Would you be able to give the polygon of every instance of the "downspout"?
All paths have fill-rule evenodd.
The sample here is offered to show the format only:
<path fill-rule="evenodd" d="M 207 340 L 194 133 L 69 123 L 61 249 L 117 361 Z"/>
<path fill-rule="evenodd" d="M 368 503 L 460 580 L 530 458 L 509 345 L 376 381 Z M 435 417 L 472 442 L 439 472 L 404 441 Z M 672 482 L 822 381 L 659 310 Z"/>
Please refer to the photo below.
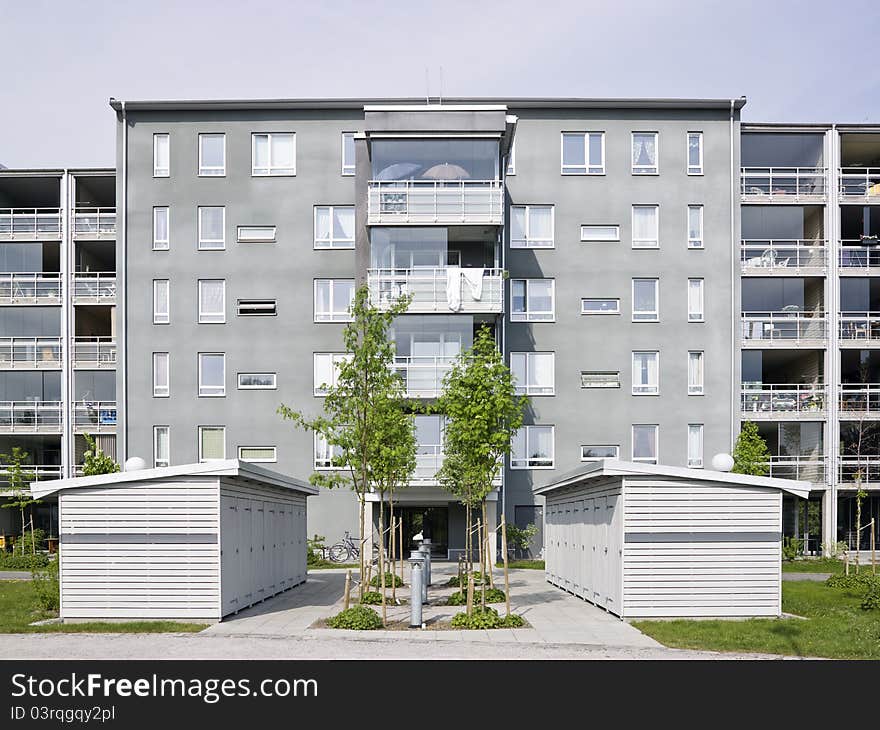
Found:
<path fill-rule="evenodd" d="M 74 208 L 71 202 L 71 177 L 69 169 L 65 168 L 61 180 L 61 217 L 62 235 L 61 252 L 59 258 L 61 297 L 62 306 L 60 335 L 62 371 L 61 376 L 62 457 L 62 470 L 61 474 L 63 478 L 75 476 L 73 437 L 71 413 L 73 406 L 70 383 L 72 356 L 72 340 L 70 336 L 70 327 L 72 299 L 72 278 L 70 274 L 70 268 L 72 241 L 71 223 L 74 215 Z"/>
<path fill-rule="evenodd" d="M 739 419 L 738 412 L 739 408 L 738 395 L 741 385 L 735 381 L 737 372 L 736 361 L 739 351 L 737 334 L 740 318 L 737 308 L 737 293 L 738 279 L 735 268 L 739 266 L 738 245 L 736 238 L 736 183 L 739 178 L 739 173 L 735 167 L 735 100 L 731 98 L 729 117 L 730 151 L 730 217 L 731 261 L 730 279 L 731 287 L 731 319 L 732 323 L 730 357 L 731 376 L 730 403 L 731 407 L 730 426 L 730 446 L 732 451 L 737 436 Z"/>
<path fill-rule="evenodd" d="M 124 99 L 121 104 L 122 140 L 121 163 L 121 201 L 118 201 L 121 239 L 118 243 L 117 248 L 119 254 L 117 260 L 117 289 L 119 293 L 117 327 L 118 354 L 120 371 L 120 391 L 119 395 L 121 416 L 119 425 L 121 441 L 118 459 L 120 464 L 124 464 L 128 454 L 127 405 L 127 332 L 126 318 L 127 276 L 126 255 L 127 245 L 127 117 Z"/>

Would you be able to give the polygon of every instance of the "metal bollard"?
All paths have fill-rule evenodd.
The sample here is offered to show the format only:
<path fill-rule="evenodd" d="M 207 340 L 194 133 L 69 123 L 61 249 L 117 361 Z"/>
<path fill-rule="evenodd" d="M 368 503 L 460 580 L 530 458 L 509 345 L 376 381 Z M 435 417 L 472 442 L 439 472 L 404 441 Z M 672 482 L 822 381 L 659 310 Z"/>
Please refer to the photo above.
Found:
<path fill-rule="evenodd" d="M 425 582 L 426 586 L 432 585 L 432 573 L 431 550 L 431 539 L 424 539 L 421 544 L 420 549 L 425 558 Z"/>
<path fill-rule="evenodd" d="M 411 579 L 410 603 L 411 609 L 410 628 L 421 628 L 422 624 L 422 602 L 421 597 L 424 592 L 424 587 L 422 567 L 423 557 L 419 551 L 412 551 L 410 556 L 411 574 L 410 581 Z"/>

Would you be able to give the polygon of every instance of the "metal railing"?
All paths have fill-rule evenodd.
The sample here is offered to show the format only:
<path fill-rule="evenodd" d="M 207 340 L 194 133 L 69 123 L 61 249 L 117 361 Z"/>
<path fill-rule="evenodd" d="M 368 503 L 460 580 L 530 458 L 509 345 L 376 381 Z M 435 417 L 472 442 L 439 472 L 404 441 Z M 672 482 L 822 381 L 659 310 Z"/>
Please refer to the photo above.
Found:
<path fill-rule="evenodd" d="M 62 404 L 58 401 L 0 401 L 0 432 L 60 432 L 62 421 Z"/>
<path fill-rule="evenodd" d="M 741 391 L 741 408 L 742 414 L 756 417 L 783 414 L 788 415 L 805 413 L 819 417 L 826 409 L 826 386 L 821 384 L 767 384 L 759 385 L 743 384 Z"/>
<path fill-rule="evenodd" d="M 73 365 L 80 367 L 106 367 L 113 368 L 117 362 L 117 344 L 114 337 L 95 337 L 75 337 L 73 344 Z"/>
<path fill-rule="evenodd" d="M 848 269 L 861 269 L 880 268 L 880 246 L 876 245 L 865 245 L 862 239 L 843 239 L 839 251 L 839 264 L 841 268 Z"/>
<path fill-rule="evenodd" d="M 117 281 L 115 272 L 75 272 L 73 276 L 73 303 L 110 303 L 116 300 Z"/>
<path fill-rule="evenodd" d="M 824 312 L 780 311 L 776 312 L 742 312 L 742 340 L 747 341 L 759 341 L 795 343 L 805 340 L 812 340 L 821 341 L 827 337 L 827 325 Z"/>
<path fill-rule="evenodd" d="M 742 167 L 741 172 L 741 195 L 747 199 L 785 199 L 789 200 L 812 199 L 824 199 L 826 191 L 826 167 Z"/>
<path fill-rule="evenodd" d="M 844 383 L 839 385 L 839 410 L 846 413 L 873 414 L 880 415 L 880 384 L 868 383 Z"/>
<path fill-rule="evenodd" d="M 880 198 L 880 167 L 845 167 L 839 169 L 839 192 L 841 197 L 866 199 L 875 197 Z"/>
<path fill-rule="evenodd" d="M 25 475 L 28 481 L 41 481 L 52 480 L 61 478 L 62 468 L 60 465 L 40 465 L 22 464 L 21 468 Z M 8 483 L 8 477 L 12 465 L 8 464 L 0 464 L 0 483 Z"/>
<path fill-rule="evenodd" d="M 768 271 L 781 271 L 787 274 L 796 274 L 798 269 L 826 269 L 827 263 L 825 240 L 783 239 L 742 239 L 741 244 L 741 266 L 743 271 L 757 270 L 762 274 Z"/>
<path fill-rule="evenodd" d="M 416 456 L 416 468 L 409 482 L 415 484 L 437 484 L 438 480 L 436 474 L 442 466 L 444 458 L 444 454 L 441 445 L 423 445 L 419 444 Z M 501 473 L 493 480 L 493 486 L 501 486 Z"/>
<path fill-rule="evenodd" d="M 768 476 L 776 478 L 802 480 L 820 484 L 825 482 L 825 455 L 803 455 L 801 456 L 771 456 L 770 462 L 766 464 L 769 468 Z"/>
<path fill-rule="evenodd" d="M 839 330 L 840 339 L 854 341 L 871 341 L 880 340 L 880 312 L 850 312 L 840 312 Z"/>
<path fill-rule="evenodd" d="M 504 221 L 504 186 L 500 180 L 401 180 L 395 181 L 371 180 L 368 184 L 368 224 L 420 223 L 479 224 L 501 225 Z"/>
<path fill-rule="evenodd" d="M 373 304 L 380 307 L 390 306 L 399 296 L 410 294 L 413 298 L 408 310 L 412 313 L 449 312 L 484 312 L 501 313 L 503 305 L 503 273 L 501 269 L 488 268 L 482 269 L 482 276 L 476 291 L 463 272 L 475 272 L 477 269 L 463 269 L 456 267 L 427 267 L 407 269 L 390 269 L 376 268 L 368 270 L 368 284 Z"/>
<path fill-rule="evenodd" d="M 56 239 L 61 237 L 61 212 L 59 208 L 0 208 L 0 238 L 7 239 L 21 238 L 30 240 L 43 238 Z"/>
<path fill-rule="evenodd" d="M 61 281 L 60 274 L 52 272 L 15 272 L 13 273 L 0 273 L 0 303 L 5 304 L 32 303 L 48 303 L 61 302 Z"/>
<path fill-rule="evenodd" d="M 86 208 L 76 207 L 73 216 L 73 238 L 96 239 L 115 238 L 116 232 L 116 207 L 92 207 Z"/>
<path fill-rule="evenodd" d="M 0 337 L 0 369 L 54 369 L 61 367 L 62 346 L 60 337 Z"/>
<path fill-rule="evenodd" d="M 113 401 L 76 401 L 72 403 L 73 419 L 74 430 L 87 432 L 98 431 L 115 431 L 117 423 L 117 403 Z"/>
<path fill-rule="evenodd" d="M 444 378 L 453 365 L 454 358 L 439 356 L 395 356 L 393 370 L 403 379 L 406 395 L 412 398 L 429 398 L 438 397 L 442 391 Z"/>
<path fill-rule="evenodd" d="M 838 473 L 838 479 L 839 483 L 853 483 L 860 479 L 863 484 L 877 484 L 880 480 L 880 457 L 873 457 L 841 456 L 839 460 Z"/>

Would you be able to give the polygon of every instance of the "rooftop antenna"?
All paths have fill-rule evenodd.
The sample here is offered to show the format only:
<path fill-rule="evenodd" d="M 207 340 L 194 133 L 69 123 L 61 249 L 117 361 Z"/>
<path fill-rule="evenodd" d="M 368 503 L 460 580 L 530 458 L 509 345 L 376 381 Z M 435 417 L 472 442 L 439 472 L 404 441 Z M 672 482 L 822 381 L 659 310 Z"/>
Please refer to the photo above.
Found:
<path fill-rule="evenodd" d="M 438 105 L 442 105 L 443 81 L 443 70 L 442 65 L 439 68 L 439 90 Z"/>

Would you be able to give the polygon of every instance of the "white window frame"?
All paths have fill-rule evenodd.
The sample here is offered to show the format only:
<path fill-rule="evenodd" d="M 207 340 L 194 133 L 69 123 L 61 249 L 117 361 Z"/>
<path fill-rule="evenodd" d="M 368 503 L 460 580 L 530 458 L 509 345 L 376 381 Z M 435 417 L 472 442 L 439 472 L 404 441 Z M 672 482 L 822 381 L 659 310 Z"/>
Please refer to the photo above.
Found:
<path fill-rule="evenodd" d="M 688 241 L 687 242 L 687 248 L 691 250 L 702 250 L 704 247 L 704 206 L 701 204 L 694 204 L 687 207 L 687 217 L 686 221 Z M 691 215 L 692 211 L 696 211 L 698 216 L 699 228 L 698 238 L 691 237 Z"/>
<path fill-rule="evenodd" d="M 632 390 L 631 392 L 633 396 L 658 396 L 660 393 L 660 350 L 638 350 L 632 352 L 632 357 L 631 361 L 632 369 Z M 656 382 L 642 384 L 640 381 L 636 383 L 636 357 L 641 355 L 654 355 L 656 364 Z"/>
<path fill-rule="evenodd" d="M 152 250 L 157 251 L 166 251 L 170 250 L 170 206 L 153 206 L 153 237 Z M 165 239 L 159 239 L 157 234 L 158 228 L 158 219 L 160 212 L 164 212 L 165 222 Z"/>
<path fill-rule="evenodd" d="M 617 224 L 609 224 L 605 225 L 599 224 L 582 224 L 580 228 L 580 241 L 589 243 L 616 242 L 620 242 L 620 226 Z M 610 237 L 591 238 L 585 236 L 585 232 L 591 229 L 612 229 L 615 233 Z"/>
<path fill-rule="evenodd" d="M 170 356 L 169 352 L 152 352 L 152 375 L 153 397 L 160 398 L 165 398 L 170 397 Z M 163 385 L 159 383 L 158 374 L 159 373 L 158 364 L 164 355 L 165 367 L 166 381 Z"/>
<path fill-rule="evenodd" d="M 153 324 L 170 324 L 170 279 L 153 279 Z M 165 291 L 165 299 L 167 307 L 166 311 L 162 312 L 157 309 L 159 288 L 164 285 Z"/>
<path fill-rule="evenodd" d="M 656 250 L 660 248 L 660 206 L 656 204 L 634 204 L 631 208 L 631 245 L 633 249 Z M 636 209 L 642 209 L 649 208 L 655 211 L 655 231 L 656 238 L 648 239 L 635 239 L 635 215 Z"/>
<path fill-rule="evenodd" d="M 510 249 L 555 249 L 555 205 L 551 204 L 526 204 L 524 205 L 515 205 L 511 206 L 511 220 L 513 217 L 513 211 L 517 209 L 522 209 L 525 227 L 523 234 L 525 238 L 519 239 L 513 239 L 511 231 Z M 536 239 L 531 237 L 531 215 L 532 209 L 545 209 L 550 208 L 550 221 L 551 227 L 549 240 L 545 238 Z"/>
<path fill-rule="evenodd" d="M 198 428 L 198 452 L 199 462 L 202 463 L 209 461 L 222 460 L 226 458 L 226 427 L 223 425 L 200 425 Z M 223 454 L 220 458 L 205 459 L 203 453 L 203 442 L 202 433 L 207 430 L 218 430 L 222 431 L 223 437 Z"/>
<path fill-rule="evenodd" d="M 688 131 L 686 137 L 686 160 L 687 174 L 693 176 L 700 176 L 704 174 L 704 156 L 703 135 L 703 131 Z M 698 149 L 699 151 L 699 164 L 695 166 L 690 165 L 690 142 L 692 136 L 696 136 L 699 141 Z"/>
<path fill-rule="evenodd" d="M 631 429 L 631 460 L 638 463 L 659 464 L 659 424 L 632 424 Z M 635 454 L 635 442 L 636 444 L 635 433 L 637 428 L 651 428 L 653 431 L 654 453 L 654 457 L 637 457 Z"/>
<path fill-rule="evenodd" d="M 198 251 L 223 251 L 226 247 L 226 210 L 225 206 L 198 206 L 197 212 L 198 238 Z M 218 210 L 222 211 L 221 233 L 222 235 L 221 239 L 204 239 L 202 229 L 202 210 Z M 219 246 L 213 245 L 219 243 Z"/>
<path fill-rule="evenodd" d="M 510 456 L 510 466 L 511 470 L 549 470 L 555 468 L 555 425 L 544 424 L 521 425 L 520 430 L 525 430 L 525 439 L 526 455 L 521 458 L 516 458 L 512 449 Z M 550 445 L 549 465 L 530 465 L 531 459 L 528 455 L 529 434 L 531 430 L 538 428 L 544 429 L 549 428 L 551 436 Z M 527 462 L 524 464 L 519 464 L 516 462 Z"/>
<path fill-rule="evenodd" d="M 655 176 L 660 174 L 659 165 L 660 154 L 659 143 L 659 133 L 647 131 L 632 131 L 631 136 L 630 161 L 631 165 L 631 174 L 641 176 Z M 655 159 L 655 163 L 653 166 L 649 165 L 637 165 L 633 159 L 635 147 L 634 148 L 636 135 L 654 135 Z"/>
<path fill-rule="evenodd" d="M 244 461 L 248 463 L 277 463 L 277 446 L 257 446 L 251 445 L 249 446 L 238 446 L 238 458 L 240 461 Z M 256 458 L 248 459 L 243 456 L 242 453 L 246 449 L 258 449 L 271 450 L 272 454 L 272 458 Z"/>
<path fill-rule="evenodd" d="M 277 299 L 241 299 L 237 300 L 236 309 L 236 316 L 241 317 L 262 317 L 277 316 Z M 255 311 L 242 311 L 242 307 L 248 305 L 253 306 Z"/>
<path fill-rule="evenodd" d="M 568 132 L 563 131 L 560 136 L 560 174 L 566 176 L 605 175 L 606 169 L 605 136 L 605 131 Z M 580 136 L 584 138 L 584 157 L 583 164 L 576 164 L 566 165 L 564 158 L 564 141 L 566 136 Z M 590 140 L 591 136 L 598 136 L 600 141 L 601 164 L 592 166 L 589 159 L 590 151 Z"/>
<path fill-rule="evenodd" d="M 523 358 L 523 370 L 526 375 L 525 380 L 525 384 L 515 386 L 515 391 L 517 394 L 534 396 L 551 396 L 555 395 L 555 352 L 551 351 L 519 351 L 510 353 L 511 360 L 510 365 L 512 373 L 514 369 L 513 360 L 514 357 Z M 538 355 L 544 356 L 549 355 L 551 359 L 552 363 L 550 371 L 550 380 L 549 384 L 540 384 L 530 385 L 535 368 L 535 360 Z"/>
<path fill-rule="evenodd" d="M 277 373 L 273 372 L 255 372 L 239 372 L 237 375 L 237 388 L 240 390 L 273 390 L 277 389 Z M 242 385 L 242 376 L 272 376 L 272 385 Z"/>
<path fill-rule="evenodd" d="M 620 315 L 620 298 L 582 297 L 581 300 L 581 314 L 585 316 L 599 316 Z M 615 306 L 614 310 L 608 310 L 600 311 L 586 309 L 585 304 L 590 301 L 597 302 L 613 302 Z"/>
<path fill-rule="evenodd" d="M 166 425 L 157 425 L 153 427 L 153 460 L 154 468 L 161 468 L 170 466 L 171 447 L 170 430 L 170 426 Z M 159 459 L 159 433 L 164 431 L 167 438 L 167 459 Z"/>
<path fill-rule="evenodd" d="M 644 277 L 632 278 L 631 289 L 631 312 L 632 322 L 642 323 L 647 322 L 655 323 L 660 321 L 659 308 L 659 297 L 660 291 L 658 278 Z M 635 291 L 637 282 L 652 282 L 654 285 L 654 292 L 655 306 L 654 310 L 635 310 L 636 298 Z"/>
<path fill-rule="evenodd" d="M 226 173 L 226 134 L 223 132 L 203 132 L 198 134 L 198 177 L 225 177 Z M 203 164 L 203 140 L 210 137 L 221 137 L 223 144 L 223 158 L 221 166 L 207 166 Z"/>
<path fill-rule="evenodd" d="M 170 177 L 170 133 L 153 133 L 153 178 L 161 178 Z M 168 159 L 168 167 L 161 167 L 158 165 L 159 149 L 159 144 L 161 140 L 165 140 Z"/>
<path fill-rule="evenodd" d="M 226 324 L 226 279 L 199 279 L 197 286 L 198 308 L 198 324 Z M 222 309 L 220 313 L 203 311 L 202 306 L 202 294 L 204 286 L 209 283 L 213 284 L 221 282 L 222 298 Z"/>
<path fill-rule="evenodd" d="M 277 239 L 277 227 L 273 225 L 239 225 L 236 229 L 236 239 L 238 243 L 275 243 Z M 243 236 L 244 231 L 264 232 L 262 235 L 251 236 Z"/>
<path fill-rule="evenodd" d="M 226 357 L 225 353 L 219 352 L 198 352 L 198 397 L 217 398 L 226 396 Z M 218 357 L 222 358 L 223 372 L 222 386 L 208 386 L 203 384 L 203 357 Z M 220 389 L 215 392 L 210 392 L 208 389 Z"/>
<path fill-rule="evenodd" d="M 581 370 L 580 375 L 581 389 L 613 389 L 621 387 L 620 376 L 620 371 L 607 371 L 601 370 L 591 371 Z M 591 375 L 596 376 L 601 375 L 616 376 L 616 380 L 607 385 L 584 385 L 584 375 L 589 376 Z M 611 380 L 609 377 L 609 383 Z"/>
<path fill-rule="evenodd" d="M 693 351 L 688 351 L 687 368 L 687 376 L 688 388 L 687 392 L 689 396 L 702 396 L 705 392 L 705 355 L 704 351 Z M 691 365 L 692 360 L 699 360 L 699 379 L 692 379 L 693 372 Z"/>
<path fill-rule="evenodd" d="M 697 278 L 688 278 L 687 283 L 687 302 L 688 322 L 697 323 L 705 322 L 705 279 L 701 277 Z M 691 285 L 698 282 L 699 300 L 699 311 L 691 311 Z"/>
<path fill-rule="evenodd" d="M 555 322 L 555 279 L 536 278 L 534 279 L 512 279 L 510 291 L 510 322 Z M 551 288 L 550 292 L 551 298 L 551 308 L 549 312 L 544 312 L 536 313 L 528 308 L 529 298 L 529 289 L 531 281 L 549 281 Z M 513 283 L 519 281 L 525 282 L 525 300 L 526 310 L 523 312 L 514 312 L 513 307 Z"/>
<path fill-rule="evenodd" d="M 344 238 L 333 238 L 333 220 L 335 209 L 339 208 L 344 209 L 351 209 L 353 217 L 356 215 L 356 207 L 352 205 L 315 205 L 313 208 L 313 248 L 316 250 L 339 250 L 354 249 L 356 232 L 353 226 L 352 236 L 350 239 Z M 319 239 L 317 229 L 318 215 L 318 211 L 325 209 L 329 212 L 330 220 L 330 231 L 331 235 L 329 239 Z"/>
<path fill-rule="evenodd" d="M 325 384 L 332 388 L 336 386 L 338 382 L 339 370 L 339 365 L 352 357 L 349 353 L 339 352 L 313 352 L 313 395 L 317 397 L 323 397 L 327 395 L 327 391 L 321 388 L 322 383 L 318 381 L 318 374 L 319 370 L 318 361 L 325 358 L 329 359 L 331 370 L 331 382 Z"/>
<path fill-rule="evenodd" d="M 516 176 L 516 136 L 511 143 L 506 170 L 505 172 L 506 176 Z"/>
<path fill-rule="evenodd" d="M 356 160 L 352 160 L 350 164 L 346 164 L 345 153 L 345 146 L 346 138 L 351 138 L 354 144 L 356 132 L 341 132 L 341 176 L 354 176 L 356 173 Z"/>
<path fill-rule="evenodd" d="M 252 132 L 252 177 L 291 177 L 296 176 L 297 148 L 296 132 L 286 132 L 279 131 L 275 132 Z M 277 166 L 273 164 L 272 155 L 272 136 L 292 136 L 293 161 L 290 167 Z M 259 168 L 260 173 L 255 165 L 256 159 L 256 137 L 267 137 L 268 166 L 265 168 Z M 277 170 L 289 170 L 293 172 L 280 172 Z"/>
<path fill-rule="evenodd" d="M 606 459 L 619 459 L 619 445 L 613 444 L 586 444 L 580 446 L 580 462 L 597 462 Z M 584 456 L 584 450 L 589 448 L 601 448 L 614 449 L 614 455 L 609 457 L 588 457 Z"/>
<path fill-rule="evenodd" d="M 315 323 L 329 323 L 348 322 L 352 321 L 352 316 L 350 310 L 353 303 L 355 289 L 352 286 L 352 298 L 346 313 L 341 313 L 335 309 L 335 282 L 349 282 L 354 284 L 354 279 L 321 279 L 315 279 L 313 285 L 313 310 Z M 323 315 L 323 318 L 319 318 L 317 307 L 317 294 L 318 284 L 323 281 L 330 282 L 330 310 L 329 314 Z"/>
<path fill-rule="evenodd" d="M 336 447 L 331 447 L 327 442 L 326 438 L 315 430 L 313 438 L 313 468 L 317 471 L 333 471 L 343 467 L 334 467 L 332 464 L 333 452 Z M 318 446 L 319 442 L 323 442 L 322 456 L 329 456 L 329 458 L 318 459 Z"/>
<path fill-rule="evenodd" d="M 698 468 L 702 469 L 704 466 L 704 424 L 700 423 L 689 423 L 687 429 L 686 450 L 687 448 L 686 461 L 688 468 Z M 695 432 L 699 434 L 699 454 L 693 458 L 691 457 L 692 434 Z"/>

